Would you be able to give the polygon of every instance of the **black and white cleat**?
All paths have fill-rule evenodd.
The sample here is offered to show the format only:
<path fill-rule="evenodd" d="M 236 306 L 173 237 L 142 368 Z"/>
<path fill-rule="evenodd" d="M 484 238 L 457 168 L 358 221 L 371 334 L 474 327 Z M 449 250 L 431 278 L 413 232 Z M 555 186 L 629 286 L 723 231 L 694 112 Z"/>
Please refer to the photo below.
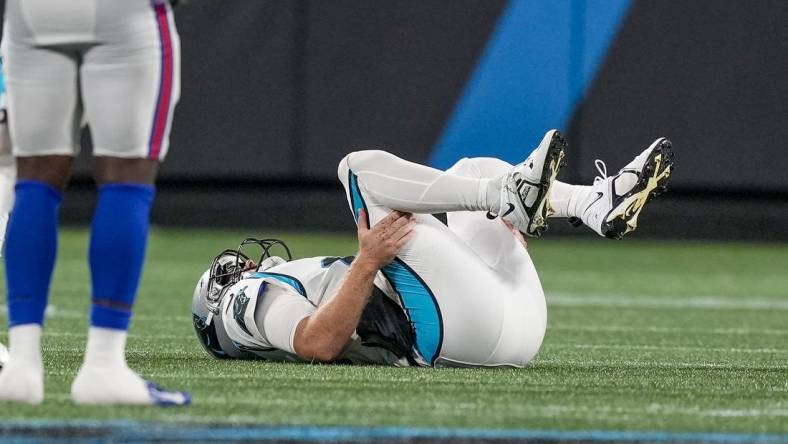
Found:
<path fill-rule="evenodd" d="M 568 221 L 576 226 L 584 223 L 599 234 L 609 239 L 620 239 L 637 229 L 639 216 L 647 203 L 654 197 L 666 191 L 668 180 L 673 170 L 674 163 L 672 145 L 669 139 L 663 137 L 658 139 L 632 161 L 621 169 L 615 176 L 607 176 L 605 163 L 597 159 L 596 165 L 600 175 L 595 180 L 590 198 L 596 196 L 583 211 L 581 218 L 572 218 Z"/>
<path fill-rule="evenodd" d="M 511 224 L 527 236 L 538 237 L 547 229 L 547 218 L 552 212 L 549 202 L 552 186 L 560 170 L 565 164 L 565 152 L 567 144 L 563 136 L 556 130 L 550 130 L 545 135 L 539 145 L 524 162 L 516 165 L 502 178 L 500 213 L 500 217 Z M 488 217 L 494 218 L 498 215 L 488 213 Z"/>

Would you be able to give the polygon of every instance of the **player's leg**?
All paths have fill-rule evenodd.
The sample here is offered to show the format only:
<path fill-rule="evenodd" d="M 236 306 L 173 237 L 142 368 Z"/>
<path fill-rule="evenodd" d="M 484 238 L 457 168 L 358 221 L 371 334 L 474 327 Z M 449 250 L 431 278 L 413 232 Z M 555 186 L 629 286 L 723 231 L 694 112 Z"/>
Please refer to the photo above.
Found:
<path fill-rule="evenodd" d="M 464 177 L 405 160 L 385 151 L 379 150 L 367 150 L 350 153 L 343 160 L 374 197 L 376 201 L 387 207 L 410 212 L 427 214 L 451 211 L 465 211 L 498 212 L 501 198 L 501 176 L 494 178 L 478 178 Z"/>
<path fill-rule="evenodd" d="M 5 239 L 7 220 L 13 204 L 14 192 L 14 184 L 16 180 L 16 165 L 13 156 L 7 122 L 7 116 L 6 97 L 2 73 L 0 73 L 0 256 L 2 256 L 3 245 Z"/>
<path fill-rule="evenodd" d="M 546 326 L 547 312 L 544 294 L 536 269 L 526 249 L 522 238 L 499 220 L 490 220 L 482 214 L 470 212 L 452 212 L 447 214 L 448 227 L 484 260 L 487 265 L 498 274 L 500 280 L 513 283 L 503 294 L 507 308 L 507 321 L 502 328 L 501 343 L 489 362 L 512 362 L 524 357 L 522 364 L 526 363 L 536 354 L 541 344 Z M 512 166 L 508 162 L 494 158 L 466 158 L 460 160 L 448 170 L 458 175 L 469 177 L 494 177 Z"/>
<path fill-rule="evenodd" d="M 4 257 L 9 317 L 10 360 L 0 375 L 0 400 L 39 403 L 43 398 L 43 367 L 40 348 L 40 337 L 57 247 L 57 222 L 62 190 L 67 182 L 73 156 L 78 148 L 77 132 L 81 118 L 77 87 L 77 70 L 75 57 L 68 53 L 34 47 L 16 42 L 14 32 L 8 31 L 4 42 L 6 78 L 8 87 L 9 122 L 17 161 L 18 173 L 13 210 L 8 224 Z"/>
<path fill-rule="evenodd" d="M 557 131 L 551 130 L 545 136 L 540 144 L 525 161 L 513 167 L 502 176 L 494 178 L 465 177 L 403 160 L 387 152 L 378 150 L 352 152 L 343 160 L 366 185 L 377 201 L 390 208 L 409 212 L 428 213 L 459 211 L 486 211 L 491 218 L 499 216 L 530 236 L 539 236 L 546 227 L 547 204 L 551 186 L 563 162 L 565 142 Z"/>
<path fill-rule="evenodd" d="M 502 332 L 507 331 L 503 326 L 518 322 L 513 313 L 507 313 L 505 295 L 519 288 L 519 280 L 502 278 L 498 272 L 487 265 L 473 250 L 437 219 L 427 214 L 416 214 L 415 237 L 403 249 L 394 262 L 385 267 L 382 271 L 400 297 L 400 301 L 415 329 L 416 337 L 416 349 L 421 357 L 421 363 L 428 365 L 457 365 L 464 366 L 508 365 L 521 366 L 536 352 L 533 346 L 521 347 L 518 355 L 506 354 L 506 362 L 497 355 Z M 340 163 L 338 175 L 345 188 L 349 204 L 356 220 L 361 209 L 369 213 L 369 222 L 373 225 L 392 210 L 377 200 L 379 193 L 352 169 L 354 163 L 351 155 Z M 533 338 L 520 337 L 522 344 L 532 344 L 541 340 L 541 333 Z"/>
<path fill-rule="evenodd" d="M 605 163 L 597 159 L 596 164 L 600 174 L 591 186 L 572 185 L 556 181 L 550 203 L 554 210 L 554 217 L 568 217 L 574 226 L 584 224 L 606 238 L 619 239 L 636 229 L 639 214 L 650 199 L 666 190 L 666 185 L 673 167 L 672 143 L 667 138 L 659 138 L 615 175 L 608 178 Z"/>
<path fill-rule="evenodd" d="M 91 229 L 89 255 L 92 289 L 90 325 L 84 362 L 72 386 L 72 398 L 79 404 L 187 404 L 191 400 L 187 394 L 179 392 L 164 392 L 129 368 L 125 356 L 126 339 L 144 261 L 156 172 L 168 149 L 170 128 L 179 88 L 179 43 L 169 2 L 130 1 L 113 4 L 113 17 L 99 17 L 99 39 L 102 43 L 85 52 L 81 72 L 81 81 L 87 119 L 91 127 L 96 159 L 96 178 L 99 194 Z M 113 29 L 115 21 L 124 25 Z"/>

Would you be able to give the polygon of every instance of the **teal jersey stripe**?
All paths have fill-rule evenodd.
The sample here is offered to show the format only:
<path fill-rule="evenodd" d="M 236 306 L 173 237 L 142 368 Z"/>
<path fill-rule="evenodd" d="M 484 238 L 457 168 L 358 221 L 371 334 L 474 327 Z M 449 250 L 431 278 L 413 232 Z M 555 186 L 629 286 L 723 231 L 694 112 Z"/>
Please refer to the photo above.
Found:
<path fill-rule="evenodd" d="M 295 289 L 300 295 L 306 297 L 307 293 L 302 283 L 297 279 L 291 276 L 278 273 L 266 272 L 257 272 L 248 277 L 251 279 L 255 279 L 270 278 L 275 279 L 288 285 Z"/>

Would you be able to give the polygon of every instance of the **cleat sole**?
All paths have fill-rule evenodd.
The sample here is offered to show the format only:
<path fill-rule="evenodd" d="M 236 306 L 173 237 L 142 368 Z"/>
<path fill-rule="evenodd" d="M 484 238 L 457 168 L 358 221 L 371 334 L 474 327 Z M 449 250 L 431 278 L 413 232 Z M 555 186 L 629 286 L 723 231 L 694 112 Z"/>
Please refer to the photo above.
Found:
<path fill-rule="evenodd" d="M 647 203 L 654 197 L 667 191 L 667 182 L 673 170 L 673 153 L 671 141 L 664 138 L 651 152 L 642 170 L 642 174 L 633 189 L 623 197 L 622 202 L 609 212 L 605 219 L 602 231 L 605 237 L 612 239 L 621 239 L 627 234 L 636 230 L 639 216 Z"/>
<path fill-rule="evenodd" d="M 565 157 L 565 153 L 567 146 L 566 139 L 556 130 L 551 139 L 540 178 L 540 190 L 536 199 L 537 204 L 532 207 L 533 211 L 528 215 L 529 221 L 524 234 L 531 237 L 539 237 L 548 229 L 547 218 L 554 212 L 549 203 L 552 186 L 561 168 L 566 164 Z"/>

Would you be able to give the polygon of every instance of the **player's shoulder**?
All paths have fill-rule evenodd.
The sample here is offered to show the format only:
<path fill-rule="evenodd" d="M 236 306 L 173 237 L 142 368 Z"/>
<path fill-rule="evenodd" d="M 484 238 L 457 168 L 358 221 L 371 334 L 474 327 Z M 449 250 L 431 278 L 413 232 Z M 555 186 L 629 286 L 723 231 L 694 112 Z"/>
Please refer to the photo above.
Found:
<path fill-rule="evenodd" d="M 234 320 L 240 324 L 251 322 L 259 305 L 262 309 L 294 298 L 303 299 L 291 286 L 276 279 L 268 277 L 262 278 L 254 278 L 248 277 L 238 281 L 228 289 L 223 301 L 222 312 L 226 321 Z M 249 328 L 243 328 L 244 331 L 249 332 Z"/>
<path fill-rule="evenodd" d="M 322 264 L 323 257 L 311 257 L 286 262 L 267 269 L 248 273 L 246 277 L 250 279 L 261 279 L 270 282 L 275 282 L 287 285 L 293 289 L 302 296 L 307 297 L 307 284 L 312 281 L 314 277 L 322 273 L 324 268 Z"/>
<path fill-rule="evenodd" d="M 229 310 L 232 306 L 232 311 L 244 311 L 249 305 L 254 306 L 259 298 L 265 290 L 265 282 L 253 279 L 241 279 L 230 287 L 224 297 L 225 311 Z"/>

